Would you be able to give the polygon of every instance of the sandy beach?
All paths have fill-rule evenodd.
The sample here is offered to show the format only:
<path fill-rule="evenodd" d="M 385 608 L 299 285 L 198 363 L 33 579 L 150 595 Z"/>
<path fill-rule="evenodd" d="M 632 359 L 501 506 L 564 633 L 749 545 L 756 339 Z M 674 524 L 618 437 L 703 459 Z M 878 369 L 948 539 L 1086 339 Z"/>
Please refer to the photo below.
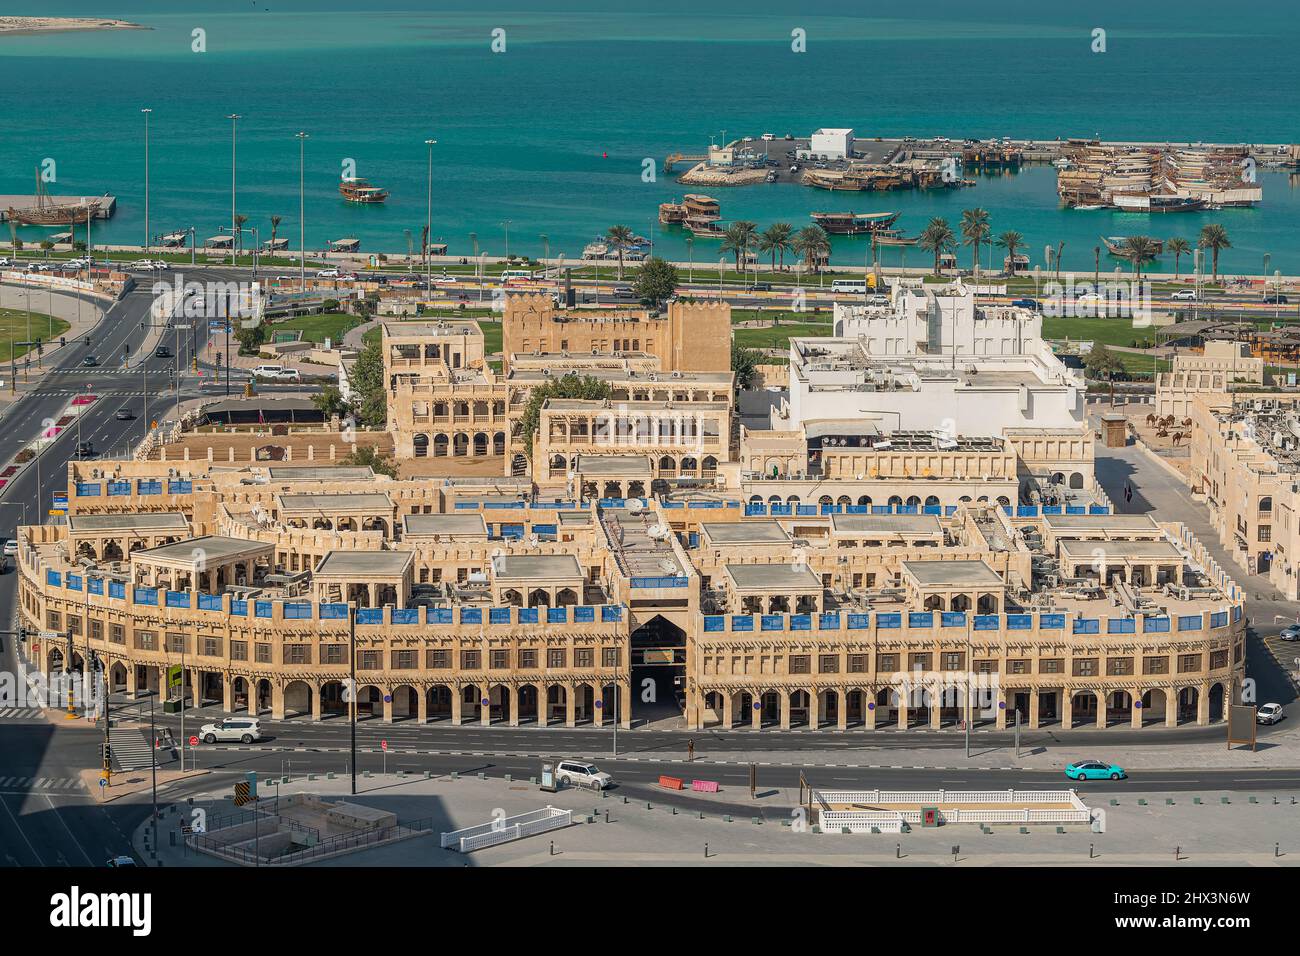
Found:
<path fill-rule="evenodd" d="M 149 29 L 148 27 L 122 20 L 101 18 L 45 17 L 0 16 L 0 36 L 26 35 L 44 33 L 102 30 L 131 29 Z"/>

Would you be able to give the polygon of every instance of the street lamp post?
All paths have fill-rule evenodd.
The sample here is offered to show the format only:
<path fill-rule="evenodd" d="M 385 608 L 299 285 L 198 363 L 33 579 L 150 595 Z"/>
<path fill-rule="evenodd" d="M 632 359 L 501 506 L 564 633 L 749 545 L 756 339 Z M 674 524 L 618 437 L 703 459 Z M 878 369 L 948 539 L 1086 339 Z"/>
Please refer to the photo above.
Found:
<path fill-rule="evenodd" d="M 356 712 L 357 704 L 356 677 L 356 626 L 357 608 L 353 602 L 348 605 L 349 624 L 350 662 L 349 709 L 350 713 L 351 753 L 350 763 L 351 775 L 351 789 L 354 796 L 357 790 Z"/>
<path fill-rule="evenodd" d="M 510 259 L 509 244 L 509 227 L 512 221 L 513 220 L 507 219 L 501 223 L 504 229 L 505 247 L 505 258 L 508 264 Z"/>
<path fill-rule="evenodd" d="M 231 222 L 232 266 L 236 265 L 236 244 L 235 240 L 236 230 L 236 138 L 237 121 L 242 117 L 236 113 L 226 115 L 231 120 L 232 148 L 231 209 Z"/>
<path fill-rule="evenodd" d="M 294 135 L 298 139 L 300 147 L 300 293 L 305 292 L 305 192 L 304 187 L 305 177 L 304 172 L 305 140 L 310 137 L 306 132 L 300 131 Z"/>
<path fill-rule="evenodd" d="M 424 252 L 426 267 L 426 292 L 431 291 L 431 258 L 430 253 L 431 229 L 432 189 L 432 146 L 437 144 L 437 140 L 431 138 L 424 141 L 428 149 L 427 194 L 426 221 L 424 240 Z"/>
<path fill-rule="evenodd" d="M 142 108 L 141 111 L 144 116 L 144 189 L 145 195 L 144 214 L 145 236 L 145 255 L 147 256 L 151 250 L 151 242 L 149 210 L 149 117 L 152 112 L 151 108 Z"/>

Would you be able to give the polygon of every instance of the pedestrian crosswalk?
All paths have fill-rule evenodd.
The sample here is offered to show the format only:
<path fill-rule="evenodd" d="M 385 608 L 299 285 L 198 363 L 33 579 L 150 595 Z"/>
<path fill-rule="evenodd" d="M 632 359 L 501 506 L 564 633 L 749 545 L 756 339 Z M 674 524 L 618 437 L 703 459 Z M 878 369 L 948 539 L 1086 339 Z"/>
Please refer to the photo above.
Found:
<path fill-rule="evenodd" d="M 25 791 L 38 790 L 50 792 L 86 792 L 86 788 L 79 777 L 41 777 L 19 776 L 0 776 L 0 791 L 24 790 Z"/>
<path fill-rule="evenodd" d="M 2 707 L 0 710 L 0 720 L 29 721 L 40 721 L 44 720 L 42 711 L 38 708 L 24 708 Z"/>
<path fill-rule="evenodd" d="M 113 771 L 120 772 L 148 768 L 153 765 L 155 758 L 155 751 L 149 739 L 143 731 L 132 729 L 110 729 L 110 744 L 112 755 Z M 174 760 L 172 748 L 164 748 L 156 751 L 157 762 L 160 766 Z"/>

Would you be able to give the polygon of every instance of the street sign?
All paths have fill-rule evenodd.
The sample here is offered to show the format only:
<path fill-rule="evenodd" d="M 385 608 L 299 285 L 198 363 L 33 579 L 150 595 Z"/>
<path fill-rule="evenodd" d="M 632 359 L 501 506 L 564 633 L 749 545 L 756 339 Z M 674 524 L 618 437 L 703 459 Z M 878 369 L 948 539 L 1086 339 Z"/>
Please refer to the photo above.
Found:
<path fill-rule="evenodd" d="M 381 740 L 381 749 L 386 752 L 388 749 L 388 744 L 387 740 Z"/>
<path fill-rule="evenodd" d="M 57 639 L 63 637 L 64 635 L 57 631 L 40 631 L 39 636 L 44 639 Z"/>
<path fill-rule="evenodd" d="M 189 744 L 192 748 L 199 744 L 199 737 L 192 735 L 189 739 Z"/>

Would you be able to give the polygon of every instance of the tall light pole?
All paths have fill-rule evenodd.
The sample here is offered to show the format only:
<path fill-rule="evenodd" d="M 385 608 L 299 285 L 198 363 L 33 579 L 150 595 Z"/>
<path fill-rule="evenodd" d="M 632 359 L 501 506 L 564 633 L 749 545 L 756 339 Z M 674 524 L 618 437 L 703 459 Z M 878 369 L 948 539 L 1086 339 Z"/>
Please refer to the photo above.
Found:
<path fill-rule="evenodd" d="M 428 159 L 427 198 L 426 223 L 424 241 L 424 253 L 426 265 L 426 291 L 431 291 L 431 258 L 430 253 L 431 231 L 432 185 L 432 146 L 438 142 L 431 138 L 424 141 L 427 147 Z"/>
<path fill-rule="evenodd" d="M 149 116 L 152 112 L 151 108 L 142 108 L 141 111 L 144 116 L 144 183 L 145 197 L 144 214 L 145 236 L 145 255 L 147 256 L 151 250 L 151 241 L 149 209 Z"/>
<path fill-rule="evenodd" d="M 232 266 L 236 265 L 236 138 L 237 120 L 241 118 L 240 114 L 233 113 L 226 116 L 232 123 L 232 163 L 231 200 L 232 206 L 231 217 Z"/>
<path fill-rule="evenodd" d="M 310 137 L 306 132 L 300 131 L 294 135 L 299 140 L 300 148 L 300 293 L 305 292 L 305 206 L 304 173 L 305 140 Z"/>
<path fill-rule="evenodd" d="M 505 247 L 505 257 L 508 264 L 510 258 L 509 247 L 509 227 L 512 221 L 508 219 L 501 222 L 504 229 Z"/>

